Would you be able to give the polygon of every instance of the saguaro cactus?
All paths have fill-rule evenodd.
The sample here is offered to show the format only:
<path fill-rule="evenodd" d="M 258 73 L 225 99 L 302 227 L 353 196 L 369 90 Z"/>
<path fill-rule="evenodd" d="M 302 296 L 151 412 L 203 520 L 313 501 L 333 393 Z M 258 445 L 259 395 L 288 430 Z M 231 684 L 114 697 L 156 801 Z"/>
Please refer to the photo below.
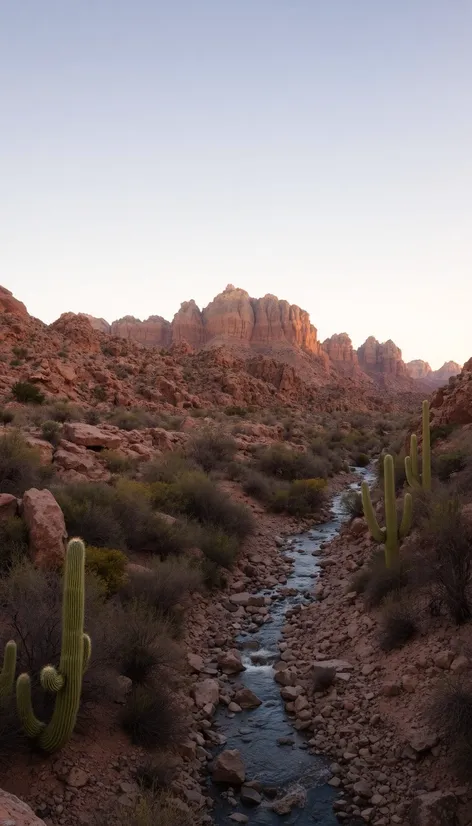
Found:
<path fill-rule="evenodd" d="M 0 674 L 0 702 L 10 697 L 12 693 L 15 675 L 17 655 L 17 647 L 15 642 L 11 640 L 5 645 L 3 664 Z"/>
<path fill-rule="evenodd" d="M 62 640 L 60 660 L 58 670 L 50 665 L 44 667 L 41 672 L 40 679 L 43 689 L 57 694 L 54 711 L 50 722 L 46 724 L 36 718 L 32 705 L 30 676 L 25 673 L 18 677 L 16 690 L 18 714 L 27 735 L 37 740 L 40 747 L 48 752 L 56 751 L 67 742 L 74 729 L 80 702 L 83 674 L 87 667 L 91 653 L 91 639 L 83 632 L 84 620 L 85 567 L 85 548 L 81 539 L 72 539 L 68 544 L 65 563 L 63 599 Z"/>
<path fill-rule="evenodd" d="M 412 434 L 410 441 L 410 455 L 405 457 L 405 468 L 407 480 L 410 487 L 415 488 L 421 487 L 426 491 L 431 491 L 431 452 L 430 429 L 430 414 L 429 403 L 426 399 L 422 405 L 422 471 L 421 478 L 419 473 L 418 458 L 417 438 L 416 434 Z"/>
<path fill-rule="evenodd" d="M 399 529 L 398 527 L 396 505 L 394 468 L 393 457 L 388 454 L 384 457 L 384 494 L 386 521 L 386 528 L 381 528 L 377 520 L 372 503 L 368 482 L 362 482 L 362 500 L 364 513 L 369 529 L 374 540 L 385 545 L 385 559 L 387 567 L 392 567 L 398 558 L 399 546 L 399 540 L 409 533 L 412 521 L 412 510 L 413 506 L 411 494 L 406 493 L 404 498 L 403 515 Z"/>

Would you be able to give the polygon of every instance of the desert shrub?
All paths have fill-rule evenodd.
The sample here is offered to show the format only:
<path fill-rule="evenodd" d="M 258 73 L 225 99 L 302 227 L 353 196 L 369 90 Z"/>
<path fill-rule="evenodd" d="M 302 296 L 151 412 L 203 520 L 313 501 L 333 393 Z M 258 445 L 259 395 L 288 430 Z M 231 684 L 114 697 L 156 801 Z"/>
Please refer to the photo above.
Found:
<path fill-rule="evenodd" d="M 302 479 L 292 482 L 287 489 L 283 488 L 277 489 L 271 500 L 271 508 L 277 512 L 286 511 L 291 514 L 298 516 L 304 516 L 315 515 L 321 507 L 325 501 L 326 493 L 326 483 L 324 479 Z"/>
<path fill-rule="evenodd" d="M 275 484 L 273 479 L 258 471 L 250 470 L 247 474 L 243 481 L 242 486 L 245 493 L 265 503 L 269 502 L 275 491 Z"/>
<path fill-rule="evenodd" d="M 158 459 L 147 462 L 141 466 L 141 475 L 144 481 L 150 484 L 160 482 L 168 484 L 174 482 L 186 473 L 197 470 L 196 465 L 179 451 L 169 453 Z"/>
<path fill-rule="evenodd" d="M 404 558 L 400 558 L 396 564 L 388 569 L 385 564 L 385 558 L 383 549 L 374 554 L 368 566 L 363 588 L 364 600 L 367 608 L 373 608 L 379 606 L 386 597 L 395 592 L 399 592 L 409 583 L 409 564 Z M 361 584 L 361 580 L 359 580 L 357 585 Z"/>
<path fill-rule="evenodd" d="M 242 482 L 246 479 L 249 472 L 246 464 L 234 460 L 230 462 L 226 467 L 226 477 L 233 481 Z"/>
<path fill-rule="evenodd" d="M 23 519 L 17 516 L 11 516 L 6 519 L 0 521 L 0 570 L 5 571 L 13 561 L 19 560 L 28 553 L 28 532 Z"/>
<path fill-rule="evenodd" d="M 88 546 L 115 548 L 121 550 L 126 550 L 126 541 L 123 527 L 116 517 L 116 495 L 113 488 L 102 483 L 90 483 L 83 482 L 64 485 L 54 489 L 54 494 L 64 514 L 68 534 L 81 536 Z"/>
<path fill-rule="evenodd" d="M 238 549 L 238 543 L 236 538 L 216 528 L 206 525 L 196 535 L 196 541 L 205 558 L 228 570 L 232 567 L 236 558 Z"/>
<path fill-rule="evenodd" d="M 241 504 L 232 502 L 229 496 L 218 488 L 208 477 L 200 472 L 185 474 L 170 486 L 169 495 L 171 499 L 171 506 L 185 515 L 202 523 L 208 523 L 241 540 L 252 532 L 254 525 L 252 515 L 247 507 Z"/>
<path fill-rule="evenodd" d="M 189 811 L 188 807 L 170 793 L 166 792 L 155 794 L 150 792 L 139 797 L 132 807 L 115 802 L 107 813 L 98 812 L 92 826 L 195 826 L 194 814 Z"/>
<path fill-rule="evenodd" d="M 313 692 L 318 692 L 325 691 L 332 686 L 335 681 L 336 675 L 336 668 L 328 668 L 316 666 L 312 668 L 311 677 L 312 677 L 311 688 Z"/>
<path fill-rule="evenodd" d="M 324 439 L 320 436 L 316 436 L 311 442 L 310 447 L 312 453 L 316 456 L 323 457 L 321 458 L 329 459 L 330 455 L 330 450 L 328 445 Z"/>
<path fill-rule="evenodd" d="M 348 490 L 342 497 L 341 504 L 343 512 L 348 515 L 351 519 L 363 517 L 363 512 L 362 497 L 360 492 L 355 490 Z"/>
<path fill-rule="evenodd" d="M 59 401 L 47 406 L 47 413 L 50 420 L 60 423 L 64 423 L 70 421 L 82 421 L 84 417 L 84 411 L 79 406 L 72 404 L 67 401 Z"/>
<path fill-rule="evenodd" d="M 233 416 L 246 417 L 248 414 L 248 409 L 244 407 L 236 405 L 233 405 L 226 407 L 224 411 L 227 416 Z"/>
<path fill-rule="evenodd" d="M 418 627 L 414 616 L 412 603 L 403 598 L 399 598 L 394 594 L 385 600 L 383 605 L 379 637 L 380 647 L 385 651 L 390 651 L 404 646 L 417 633 Z"/>
<path fill-rule="evenodd" d="M 359 467 L 367 467 L 370 461 L 369 456 L 365 453 L 362 452 L 354 454 L 353 458 L 353 462 L 354 466 Z"/>
<path fill-rule="evenodd" d="M 296 452 L 283 445 L 275 445 L 256 451 L 256 467 L 260 472 L 288 481 L 321 478 L 326 479 L 329 471 L 329 465 L 321 456 L 316 457 L 311 453 Z"/>
<path fill-rule="evenodd" d="M 15 416 L 13 411 L 3 408 L 0 411 L 0 423 L 4 426 L 14 421 Z"/>
<path fill-rule="evenodd" d="M 109 417 L 110 423 L 125 431 L 140 430 L 149 427 L 156 427 L 156 417 L 152 414 L 144 410 L 128 410 L 124 408 L 117 408 Z"/>
<path fill-rule="evenodd" d="M 111 473 L 118 474 L 126 473 L 134 469 L 136 464 L 135 460 L 119 451 L 109 449 L 101 451 L 100 456 L 101 460 L 103 460 L 107 468 Z"/>
<path fill-rule="evenodd" d="M 217 590 L 225 587 L 227 583 L 227 578 L 222 567 L 212 560 L 208 558 L 204 558 L 202 561 L 201 566 L 203 581 L 206 587 L 210 590 Z"/>
<path fill-rule="evenodd" d="M 125 582 L 126 576 L 125 572 L 127 561 L 127 557 L 119 550 L 86 546 L 86 561 L 85 559 L 86 570 L 94 574 L 105 586 L 107 595 L 112 595 L 118 592 Z"/>
<path fill-rule="evenodd" d="M 175 747 L 180 743 L 185 735 L 184 715 L 174 695 L 162 681 L 156 681 L 150 686 L 134 686 L 128 697 L 121 715 L 121 723 L 123 728 L 129 735 L 133 744 L 139 745 L 148 748 L 163 748 Z"/>
<path fill-rule="evenodd" d="M 472 685 L 470 679 L 461 675 L 446 679 L 437 689 L 428 710 L 428 716 L 432 725 L 446 745 L 454 767 L 457 773 L 463 778 L 469 780 L 472 757 Z"/>
<path fill-rule="evenodd" d="M 404 485 L 406 481 L 406 474 L 404 460 L 404 454 L 393 453 L 394 467 L 395 485 L 397 490 L 401 489 Z M 383 457 L 380 457 L 377 466 L 378 483 L 383 487 L 384 471 L 384 466 Z"/>
<path fill-rule="evenodd" d="M 128 677 L 136 684 L 148 684 L 154 679 L 164 680 L 169 686 L 174 684 L 182 668 L 182 650 L 172 638 L 173 629 L 171 624 L 157 614 L 154 606 L 140 599 L 125 602 L 125 609 L 117 618 L 115 631 L 120 638 L 119 653 L 119 661 L 120 673 Z"/>
<path fill-rule="evenodd" d="M 430 435 L 431 446 L 434 446 L 436 442 L 440 440 L 445 439 L 451 434 L 455 426 L 456 425 L 450 424 L 444 424 L 442 425 L 435 425 L 431 426 Z"/>
<path fill-rule="evenodd" d="M 447 482 L 450 478 L 452 474 L 462 471 L 467 466 L 467 457 L 462 451 L 458 450 L 450 453 L 443 453 L 435 457 L 433 463 L 433 470 L 441 482 Z"/>
<path fill-rule="evenodd" d="M 48 420 L 43 423 L 41 430 L 41 434 L 43 439 L 49 442 L 55 446 L 59 443 L 62 435 L 62 429 L 59 423 L 53 420 Z"/>
<path fill-rule="evenodd" d="M 233 460 L 237 448 L 235 440 L 229 435 L 213 429 L 209 429 L 204 431 L 192 438 L 187 447 L 188 455 L 207 473 L 211 471 L 224 466 Z"/>
<path fill-rule="evenodd" d="M 176 774 L 176 766 L 169 758 L 169 753 L 161 754 L 159 752 L 151 757 L 147 758 L 144 762 L 137 766 L 136 773 L 136 778 L 139 785 L 143 790 L 149 790 L 153 793 L 168 789 Z"/>
<path fill-rule="evenodd" d="M 0 436 L 0 489 L 2 493 L 9 493 L 19 497 L 27 490 L 33 487 L 42 488 L 47 478 L 47 469 L 42 466 L 39 452 L 28 446 L 19 433 L 13 432 Z"/>
<path fill-rule="evenodd" d="M 202 582 L 202 575 L 197 567 L 184 558 L 179 559 L 159 560 L 153 560 L 147 570 L 131 570 L 128 575 L 128 580 L 122 592 L 124 600 L 136 600 L 144 602 L 153 608 L 156 612 L 165 616 L 171 615 L 175 608 L 185 600 L 188 595 L 198 589 Z"/>
<path fill-rule="evenodd" d="M 41 392 L 37 386 L 27 381 L 17 381 L 12 388 L 12 394 L 16 401 L 26 404 L 42 404 L 45 400 L 45 395 Z"/>
<path fill-rule="evenodd" d="M 100 412 L 94 408 L 93 408 L 86 411 L 84 417 L 87 424 L 94 425 L 98 425 L 101 419 Z"/>
<path fill-rule="evenodd" d="M 417 545 L 421 553 L 418 557 L 419 573 L 428 579 L 433 591 L 446 606 L 453 620 L 458 624 L 468 621 L 472 615 L 472 608 L 470 590 L 472 555 L 472 526 L 462 513 L 459 499 L 445 499 L 433 502 L 429 515 L 420 527 Z"/>
<path fill-rule="evenodd" d="M 40 671 L 44 665 L 59 662 L 61 647 L 63 583 L 61 573 L 36 570 L 29 561 L 24 560 L 12 567 L 0 581 L 0 651 L 9 639 L 17 640 L 18 647 L 17 673 L 28 672 L 32 680 L 33 701 L 35 712 L 40 718 L 48 718 L 54 706 L 55 698 L 42 690 L 39 681 Z M 84 676 L 82 700 L 95 699 L 101 700 L 111 687 L 112 677 L 116 672 L 117 659 L 114 616 L 115 608 L 110 604 L 105 604 L 102 590 L 97 584 L 95 578 L 89 575 L 86 580 L 85 613 L 85 628 L 93 640 L 91 661 Z"/>

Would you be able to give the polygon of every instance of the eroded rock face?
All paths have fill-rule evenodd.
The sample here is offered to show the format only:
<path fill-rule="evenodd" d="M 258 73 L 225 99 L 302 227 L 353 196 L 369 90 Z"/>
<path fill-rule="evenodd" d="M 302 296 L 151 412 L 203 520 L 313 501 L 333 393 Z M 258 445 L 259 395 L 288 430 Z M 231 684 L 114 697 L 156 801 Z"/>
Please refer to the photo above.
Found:
<path fill-rule="evenodd" d="M 424 379 L 428 378 L 433 371 L 428 362 L 426 362 L 420 359 L 416 359 L 407 363 L 406 366 L 409 374 L 411 378 L 416 379 Z"/>
<path fill-rule="evenodd" d="M 24 318 L 28 318 L 28 313 L 25 305 L 21 302 L 17 300 L 9 290 L 2 286 L 0 286 L 0 313 L 10 313 Z"/>
<path fill-rule="evenodd" d="M 379 373 L 392 376 L 408 376 L 408 372 L 405 364 L 402 359 L 402 355 L 401 351 L 391 339 L 381 344 L 372 335 L 358 348 L 357 353 L 360 367 L 368 373 Z"/>
<path fill-rule="evenodd" d="M 358 365 L 358 356 L 352 345 L 352 341 L 347 333 L 338 333 L 340 334 L 335 334 L 328 338 L 322 343 L 322 347 L 332 361 L 350 365 Z"/>
<path fill-rule="evenodd" d="M 244 290 L 228 285 L 224 291 L 220 294 L 204 309 L 203 314 L 207 342 L 213 339 L 234 339 L 238 341 L 247 342 L 251 340 L 255 322 L 254 312 L 249 294 Z"/>
<path fill-rule="evenodd" d="M 64 435 L 67 440 L 77 445 L 91 448 L 94 447 L 114 449 L 120 446 L 121 440 L 118 434 L 105 430 L 95 426 L 80 422 L 66 423 L 64 427 Z"/>
<path fill-rule="evenodd" d="M 46 826 L 43 820 L 36 816 L 29 806 L 14 795 L 0 789 L 0 824 L 8 824 L 8 826 Z"/>
<path fill-rule="evenodd" d="M 63 513 L 51 492 L 46 489 L 40 490 L 33 488 L 25 492 L 22 502 L 23 516 L 29 532 L 30 552 L 34 564 L 41 568 L 52 569 L 59 567 L 63 562 L 65 554 L 65 545 L 67 534 Z"/>
<path fill-rule="evenodd" d="M 166 348 L 170 346 L 172 341 L 171 323 L 160 316 L 151 316 L 143 322 L 131 316 L 127 316 L 113 322 L 110 331 L 112 336 L 117 336 L 129 340 L 133 340 L 148 346 L 154 346 Z"/>
<path fill-rule="evenodd" d="M 178 345 L 185 342 L 195 349 L 200 348 L 205 342 L 205 331 L 202 313 L 193 299 L 182 303 L 179 310 L 175 315 L 172 324 L 172 340 L 173 344 Z"/>
<path fill-rule="evenodd" d="M 431 402 L 431 406 L 433 417 L 433 425 L 452 424 L 463 425 L 472 424 L 472 357 L 464 366 L 460 374 L 449 379 L 449 384 L 437 390 Z"/>

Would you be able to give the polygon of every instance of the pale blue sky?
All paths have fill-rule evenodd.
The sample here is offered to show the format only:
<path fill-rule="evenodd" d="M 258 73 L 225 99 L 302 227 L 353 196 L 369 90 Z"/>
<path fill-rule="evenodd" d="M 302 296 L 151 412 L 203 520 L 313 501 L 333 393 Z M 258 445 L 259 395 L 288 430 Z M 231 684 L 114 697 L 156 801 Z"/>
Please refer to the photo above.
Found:
<path fill-rule="evenodd" d="M 143 318 L 156 313 L 171 318 L 181 302 L 193 297 L 202 306 L 231 282 L 257 296 L 270 292 L 308 309 L 322 339 L 333 332 L 348 331 L 357 346 L 371 333 L 381 340 L 393 337 L 407 359 L 421 357 L 436 367 L 449 358 L 462 362 L 472 355 L 472 0 L 55 0 L 0 0 L 0 281 L 26 303 L 31 313 L 49 322 L 66 310 L 88 312 L 111 320 L 127 313 Z"/>

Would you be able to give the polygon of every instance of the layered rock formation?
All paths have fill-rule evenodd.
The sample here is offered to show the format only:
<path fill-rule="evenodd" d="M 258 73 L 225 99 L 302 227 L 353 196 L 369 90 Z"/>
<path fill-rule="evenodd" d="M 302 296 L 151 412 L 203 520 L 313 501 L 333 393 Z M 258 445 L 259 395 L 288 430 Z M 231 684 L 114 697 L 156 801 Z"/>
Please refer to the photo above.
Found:
<path fill-rule="evenodd" d="M 121 319 L 115 321 L 111 324 L 110 330 L 111 335 L 138 342 L 146 346 L 169 347 L 172 342 L 171 323 L 160 316 L 151 316 L 145 321 L 141 321 L 131 316 L 126 316 Z"/>
<path fill-rule="evenodd" d="M 360 367 L 367 373 L 376 375 L 381 374 L 388 376 L 409 378 L 408 372 L 405 364 L 402 359 L 402 352 L 391 339 L 381 344 L 375 337 L 371 336 L 357 350 L 358 359 Z"/>
<path fill-rule="evenodd" d="M 461 425 L 472 424 L 472 357 L 464 366 L 459 375 L 450 377 L 448 385 L 437 390 L 431 403 L 434 425 Z"/>
<path fill-rule="evenodd" d="M 29 316 L 25 305 L 14 297 L 10 291 L 2 286 L 0 286 L 0 313 L 11 313 L 14 315 L 26 318 Z"/>
<path fill-rule="evenodd" d="M 433 389 L 439 387 L 448 382 L 449 378 L 460 373 L 461 367 L 458 363 L 451 361 L 445 362 L 443 366 L 434 372 L 428 363 L 421 360 L 415 360 L 407 363 L 406 367 L 411 378 L 415 380 L 419 380 L 424 384 Z"/>
<path fill-rule="evenodd" d="M 358 360 L 357 352 L 353 348 L 352 342 L 348 334 L 344 333 L 335 334 L 325 340 L 322 344 L 323 349 L 331 360 L 336 363 L 351 366 L 358 366 Z"/>

